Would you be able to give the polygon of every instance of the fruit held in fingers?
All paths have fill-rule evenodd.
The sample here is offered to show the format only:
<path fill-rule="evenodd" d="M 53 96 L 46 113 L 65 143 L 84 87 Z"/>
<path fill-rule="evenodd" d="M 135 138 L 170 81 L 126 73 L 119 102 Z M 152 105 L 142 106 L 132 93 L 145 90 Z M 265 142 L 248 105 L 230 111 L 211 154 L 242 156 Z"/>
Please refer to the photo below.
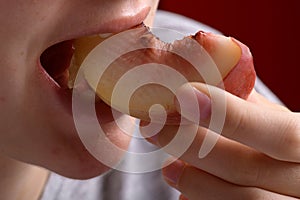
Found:
<path fill-rule="evenodd" d="M 102 36 L 97 36 L 76 41 L 73 63 L 83 71 L 84 77 L 91 87 L 101 99 L 115 109 L 122 112 L 143 120 L 161 122 L 166 117 L 166 124 L 180 124 L 180 116 L 175 107 L 174 101 L 176 89 L 185 83 L 190 82 L 201 82 L 220 87 L 233 94 L 242 98 L 246 99 L 252 90 L 254 86 L 256 74 L 254 69 L 252 56 L 247 46 L 232 38 L 200 31 L 194 35 L 185 37 L 172 43 L 167 43 L 162 41 L 150 32 L 148 28 L 143 25 L 128 30 L 111 36 L 104 40 Z"/>

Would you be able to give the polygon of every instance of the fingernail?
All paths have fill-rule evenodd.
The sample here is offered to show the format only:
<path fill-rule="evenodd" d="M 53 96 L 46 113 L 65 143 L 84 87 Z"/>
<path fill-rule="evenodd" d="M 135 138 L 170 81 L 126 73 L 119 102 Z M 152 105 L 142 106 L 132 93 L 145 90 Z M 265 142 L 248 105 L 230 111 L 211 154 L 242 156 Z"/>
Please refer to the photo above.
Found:
<path fill-rule="evenodd" d="M 179 198 L 179 200 L 188 200 L 188 198 L 181 194 Z"/>
<path fill-rule="evenodd" d="M 193 122 L 198 123 L 201 121 L 208 119 L 211 114 L 211 101 L 209 97 L 194 87 L 190 85 L 186 84 L 178 89 L 176 93 L 175 105 L 178 111 L 179 112 L 180 112 L 182 116 Z"/>
<path fill-rule="evenodd" d="M 163 169 L 163 174 L 166 180 L 166 181 L 175 186 L 179 185 L 178 184 L 178 182 L 183 172 L 185 167 L 185 163 L 179 160 L 177 160 L 175 161 Z"/>

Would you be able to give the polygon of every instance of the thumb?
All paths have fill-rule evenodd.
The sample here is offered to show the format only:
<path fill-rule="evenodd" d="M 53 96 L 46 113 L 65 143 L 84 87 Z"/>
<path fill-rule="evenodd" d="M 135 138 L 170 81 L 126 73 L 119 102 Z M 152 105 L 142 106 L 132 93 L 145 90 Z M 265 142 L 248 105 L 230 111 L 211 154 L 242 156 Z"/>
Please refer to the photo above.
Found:
<path fill-rule="evenodd" d="M 222 112 L 221 106 L 226 109 L 226 103 L 225 92 L 216 92 L 211 90 L 216 90 L 215 87 L 209 87 L 202 83 L 187 83 L 182 86 L 176 91 L 176 95 L 175 104 L 177 111 L 185 118 L 197 124 L 201 124 L 204 122 L 208 122 L 212 114 L 212 102 L 214 99 L 214 105 L 218 106 L 218 110 Z"/>

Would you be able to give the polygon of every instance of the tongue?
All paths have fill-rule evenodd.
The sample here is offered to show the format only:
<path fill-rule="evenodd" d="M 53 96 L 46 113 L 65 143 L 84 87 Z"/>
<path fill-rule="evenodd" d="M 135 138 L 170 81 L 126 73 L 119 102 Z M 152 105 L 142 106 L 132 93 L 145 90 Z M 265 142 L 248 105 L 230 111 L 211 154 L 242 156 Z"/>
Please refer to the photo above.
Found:
<path fill-rule="evenodd" d="M 65 41 L 54 45 L 45 50 L 41 56 L 41 64 L 47 72 L 61 87 L 65 88 L 67 87 L 68 77 L 68 71 L 74 51 L 73 44 L 73 40 L 68 40 L 70 41 Z"/>

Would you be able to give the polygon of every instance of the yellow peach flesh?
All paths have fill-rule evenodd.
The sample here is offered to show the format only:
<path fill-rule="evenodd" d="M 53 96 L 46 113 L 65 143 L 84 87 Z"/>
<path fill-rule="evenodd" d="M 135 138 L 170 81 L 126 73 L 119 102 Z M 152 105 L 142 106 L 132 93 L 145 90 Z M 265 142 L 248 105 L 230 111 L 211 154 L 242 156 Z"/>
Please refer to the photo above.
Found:
<path fill-rule="evenodd" d="M 149 63 L 154 63 L 166 65 L 172 67 L 186 78 L 190 82 L 205 82 L 201 76 L 190 64 L 179 57 L 167 51 L 171 49 L 182 49 L 186 48 L 185 41 L 192 38 L 186 38 L 181 41 L 176 41 L 172 44 L 166 44 L 154 37 L 149 37 L 149 31 L 140 31 L 141 35 L 137 35 L 135 42 L 145 42 L 145 33 L 148 39 L 153 43 L 153 49 L 144 50 L 132 52 L 111 63 L 110 67 L 98 65 L 97 68 L 105 68 L 100 80 L 90 67 L 83 72 L 86 80 L 100 98 L 105 102 L 117 110 L 135 117 L 148 121 L 150 120 L 149 111 L 152 105 L 158 104 L 164 107 L 165 111 L 159 110 L 152 110 L 159 120 L 164 111 L 168 115 L 167 123 L 171 124 L 178 123 L 178 119 L 179 115 L 176 110 L 173 102 L 175 97 L 174 92 L 167 88 L 161 85 L 151 83 L 138 88 L 130 95 L 130 99 L 125 101 L 124 99 L 128 98 L 128 94 L 126 94 L 126 90 L 139 82 L 139 81 L 145 77 L 137 76 L 131 79 L 130 83 L 121 85 L 119 91 L 118 97 L 112 101 L 112 97 L 114 88 L 121 77 L 127 72 L 137 66 Z M 215 63 L 220 73 L 222 80 L 226 77 L 239 61 L 242 53 L 240 46 L 230 38 L 222 36 L 200 32 L 194 37 L 199 44 L 207 51 Z M 79 68 L 82 63 L 91 50 L 104 40 L 99 35 L 78 40 L 75 43 L 75 51 L 73 63 Z M 171 77 L 159 72 L 156 75 L 158 79 L 170 79 Z M 166 51 L 155 50 L 155 46 L 166 46 Z M 98 60 L 105 59 L 106 54 L 99 54 Z M 144 76 L 150 76 L 146 72 Z"/>

